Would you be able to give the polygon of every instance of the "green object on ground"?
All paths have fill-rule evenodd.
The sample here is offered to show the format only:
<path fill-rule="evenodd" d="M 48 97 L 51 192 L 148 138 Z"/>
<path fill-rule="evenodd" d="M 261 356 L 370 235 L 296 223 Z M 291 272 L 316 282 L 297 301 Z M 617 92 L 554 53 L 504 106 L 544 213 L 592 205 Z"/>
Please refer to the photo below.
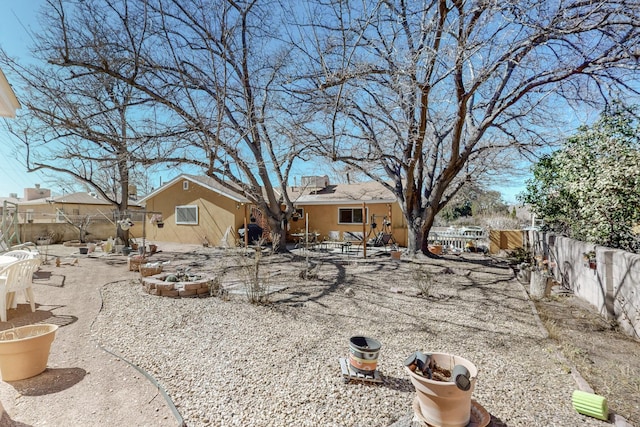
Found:
<path fill-rule="evenodd" d="M 572 395 L 572 403 L 575 410 L 582 414 L 606 421 L 608 420 L 608 407 L 606 398 L 595 394 L 577 390 L 575 390 Z"/>

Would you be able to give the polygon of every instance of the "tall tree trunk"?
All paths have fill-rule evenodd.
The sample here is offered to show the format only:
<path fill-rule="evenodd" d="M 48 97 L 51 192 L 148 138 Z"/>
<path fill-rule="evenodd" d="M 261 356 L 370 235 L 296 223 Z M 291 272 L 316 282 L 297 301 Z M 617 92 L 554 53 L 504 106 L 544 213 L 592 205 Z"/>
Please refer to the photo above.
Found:
<path fill-rule="evenodd" d="M 431 229 L 433 225 L 435 218 L 435 214 L 432 209 L 428 208 L 425 212 L 424 218 L 421 227 L 420 235 L 421 237 L 421 249 L 424 254 L 430 256 L 431 254 L 428 248 L 428 236 Z"/>
<path fill-rule="evenodd" d="M 272 243 L 273 246 L 276 247 L 278 252 L 282 252 L 286 251 L 286 230 L 283 226 L 283 222 L 281 218 L 276 218 L 272 215 L 267 215 L 267 220 L 269 225 L 272 238 L 277 237 Z"/>

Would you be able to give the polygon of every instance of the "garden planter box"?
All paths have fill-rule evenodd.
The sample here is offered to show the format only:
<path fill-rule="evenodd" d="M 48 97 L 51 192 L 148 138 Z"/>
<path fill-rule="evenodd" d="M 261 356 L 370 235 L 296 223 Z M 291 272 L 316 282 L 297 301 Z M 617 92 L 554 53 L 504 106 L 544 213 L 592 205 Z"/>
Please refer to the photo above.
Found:
<path fill-rule="evenodd" d="M 139 271 L 140 265 L 145 264 L 149 261 L 146 257 L 142 257 L 138 255 L 128 257 L 128 265 L 129 271 Z"/>

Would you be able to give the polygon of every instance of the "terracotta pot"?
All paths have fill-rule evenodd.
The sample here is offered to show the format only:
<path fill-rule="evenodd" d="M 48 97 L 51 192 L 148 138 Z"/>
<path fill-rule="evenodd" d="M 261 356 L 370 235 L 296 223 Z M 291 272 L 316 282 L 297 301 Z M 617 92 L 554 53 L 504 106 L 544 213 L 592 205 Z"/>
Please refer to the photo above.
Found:
<path fill-rule="evenodd" d="M 403 254 L 399 251 L 391 251 L 391 259 L 398 260 L 402 259 L 401 258 L 401 254 Z"/>
<path fill-rule="evenodd" d="M 430 245 L 429 247 L 429 251 L 434 254 L 438 255 L 442 254 L 442 245 Z"/>
<path fill-rule="evenodd" d="M 469 423 L 471 415 L 471 396 L 475 386 L 478 371 L 474 364 L 462 357 L 444 353 L 431 353 L 431 358 L 440 367 L 453 371 L 454 367 L 458 365 L 464 366 L 469 372 L 470 387 L 466 390 L 461 389 L 453 382 L 431 380 L 412 371 L 405 365 L 405 370 L 409 374 L 410 379 L 416 390 L 416 396 L 418 400 L 422 418 L 430 425 L 441 427 L 464 427 Z"/>
<path fill-rule="evenodd" d="M 54 340 L 56 331 L 59 326 L 52 324 L 39 324 L 26 326 L 18 327 L 0 332 L 0 373 L 3 381 L 14 381 L 29 378 L 37 375 L 43 372 L 46 368 L 51 344 Z"/>

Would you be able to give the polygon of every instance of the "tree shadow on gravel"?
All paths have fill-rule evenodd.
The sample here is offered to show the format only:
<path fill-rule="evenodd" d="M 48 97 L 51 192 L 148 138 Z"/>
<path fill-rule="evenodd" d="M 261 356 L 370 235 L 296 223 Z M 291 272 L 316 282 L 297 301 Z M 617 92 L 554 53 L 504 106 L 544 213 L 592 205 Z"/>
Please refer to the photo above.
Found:
<path fill-rule="evenodd" d="M 383 375 L 382 380 L 383 378 L 382 385 L 383 386 L 392 390 L 402 392 L 414 392 L 415 388 L 409 379 L 405 378 L 400 378 L 392 376 L 387 375 Z"/>
<path fill-rule="evenodd" d="M 340 263 L 330 263 L 323 260 L 323 264 L 331 264 L 336 268 L 335 280 L 331 281 L 321 280 L 316 281 L 318 284 L 326 282 L 327 286 L 323 286 L 321 291 L 316 293 L 295 291 L 297 292 L 291 292 L 289 298 L 283 298 L 275 302 L 275 304 L 284 305 L 294 305 L 296 306 L 310 302 L 314 302 L 322 306 L 321 299 L 337 291 L 345 282 L 347 276 L 345 266 Z"/>

